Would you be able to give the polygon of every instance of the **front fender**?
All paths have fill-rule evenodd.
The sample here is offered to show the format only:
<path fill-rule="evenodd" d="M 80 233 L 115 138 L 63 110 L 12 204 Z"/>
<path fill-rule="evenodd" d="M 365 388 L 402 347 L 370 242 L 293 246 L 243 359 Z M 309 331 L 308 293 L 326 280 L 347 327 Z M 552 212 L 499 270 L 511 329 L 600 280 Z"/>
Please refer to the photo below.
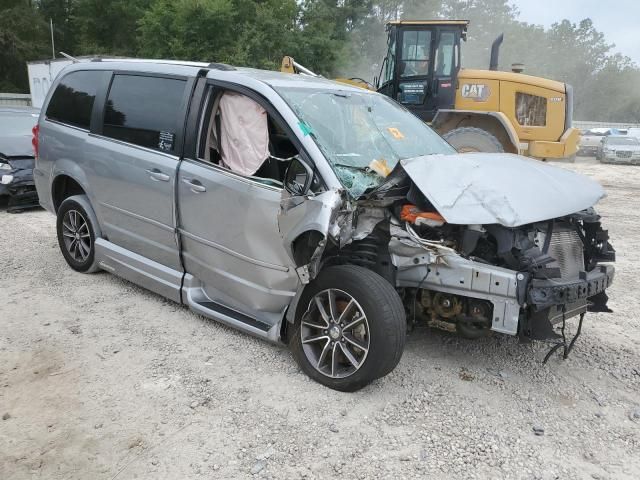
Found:
<path fill-rule="evenodd" d="M 293 248 L 294 241 L 305 232 L 316 231 L 323 235 L 325 239 L 330 235 L 332 225 L 343 202 L 340 193 L 336 190 L 329 190 L 313 196 L 294 196 L 283 190 L 280 209 L 278 216 L 278 226 L 286 252 L 295 263 Z"/>

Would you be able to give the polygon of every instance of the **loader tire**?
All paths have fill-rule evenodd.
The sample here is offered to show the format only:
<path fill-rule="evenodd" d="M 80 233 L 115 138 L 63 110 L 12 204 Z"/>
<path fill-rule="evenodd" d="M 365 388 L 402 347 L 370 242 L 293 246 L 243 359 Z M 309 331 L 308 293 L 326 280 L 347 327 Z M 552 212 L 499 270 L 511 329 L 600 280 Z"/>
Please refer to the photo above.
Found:
<path fill-rule="evenodd" d="M 504 147 L 496 137 L 490 133 L 477 127 L 460 127 L 445 133 L 442 137 L 460 153 L 478 152 L 495 153 L 504 153 Z"/>

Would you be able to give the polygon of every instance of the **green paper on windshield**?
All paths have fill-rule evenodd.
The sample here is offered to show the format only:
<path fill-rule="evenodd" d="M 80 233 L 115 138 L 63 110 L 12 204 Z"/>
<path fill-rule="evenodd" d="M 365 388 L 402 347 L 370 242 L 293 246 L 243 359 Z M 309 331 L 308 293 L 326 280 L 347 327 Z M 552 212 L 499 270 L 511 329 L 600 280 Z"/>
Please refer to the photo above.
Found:
<path fill-rule="evenodd" d="M 303 121 L 299 121 L 299 126 L 305 137 L 311 134 L 312 132 L 312 128 Z"/>

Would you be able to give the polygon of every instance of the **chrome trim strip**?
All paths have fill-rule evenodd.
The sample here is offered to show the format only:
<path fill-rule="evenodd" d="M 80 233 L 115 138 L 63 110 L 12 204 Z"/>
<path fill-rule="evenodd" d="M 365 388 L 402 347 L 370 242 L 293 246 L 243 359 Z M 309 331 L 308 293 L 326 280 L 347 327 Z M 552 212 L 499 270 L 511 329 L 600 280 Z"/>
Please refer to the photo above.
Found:
<path fill-rule="evenodd" d="M 180 234 L 199 243 L 216 249 L 252 264 L 271 269 L 283 272 L 289 272 L 289 267 L 273 264 L 255 259 L 230 249 L 229 248 L 198 236 L 188 232 L 181 228 L 178 228 Z"/>
<path fill-rule="evenodd" d="M 106 136 L 93 133 L 89 133 L 89 137 L 114 143 L 150 153 L 160 155 L 177 161 L 179 160 L 179 156 L 156 150 L 145 147 L 131 143 L 116 139 Z"/>
<path fill-rule="evenodd" d="M 61 126 L 67 127 L 82 132 L 87 133 L 91 132 L 87 129 L 77 126 L 73 125 L 57 120 L 49 118 L 48 118 L 45 113 L 44 119 L 45 121 Z"/>
<path fill-rule="evenodd" d="M 100 205 L 131 217 L 145 222 L 155 226 L 166 231 L 174 233 L 174 228 L 157 221 L 140 215 L 118 207 L 114 206 L 104 202 L 99 202 Z"/>
<path fill-rule="evenodd" d="M 221 166 L 202 160 L 197 160 L 186 158 L 183 160 L 197 166 L 202 166 L 214 171 L 249 184 L 260 187 L 280 193 L 284 189 L 278 187 L 272 186 L 252 179 L 252 177 L 243 176 Z"/>

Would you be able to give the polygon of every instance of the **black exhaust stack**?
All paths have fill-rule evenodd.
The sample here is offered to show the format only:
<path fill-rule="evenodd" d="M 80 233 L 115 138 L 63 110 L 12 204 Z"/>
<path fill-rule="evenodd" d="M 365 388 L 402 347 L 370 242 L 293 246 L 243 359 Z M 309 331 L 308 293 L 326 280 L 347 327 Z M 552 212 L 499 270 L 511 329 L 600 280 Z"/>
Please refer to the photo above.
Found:
<path fill-rule="evenodd" d="M 499 53 L 500 47 L 503 42 L 504 38 L 504 34 L 500 34 L 493 42 L 491 48 L 490 63 L 489 70 L 498 70 L 499 60 Z"/>

